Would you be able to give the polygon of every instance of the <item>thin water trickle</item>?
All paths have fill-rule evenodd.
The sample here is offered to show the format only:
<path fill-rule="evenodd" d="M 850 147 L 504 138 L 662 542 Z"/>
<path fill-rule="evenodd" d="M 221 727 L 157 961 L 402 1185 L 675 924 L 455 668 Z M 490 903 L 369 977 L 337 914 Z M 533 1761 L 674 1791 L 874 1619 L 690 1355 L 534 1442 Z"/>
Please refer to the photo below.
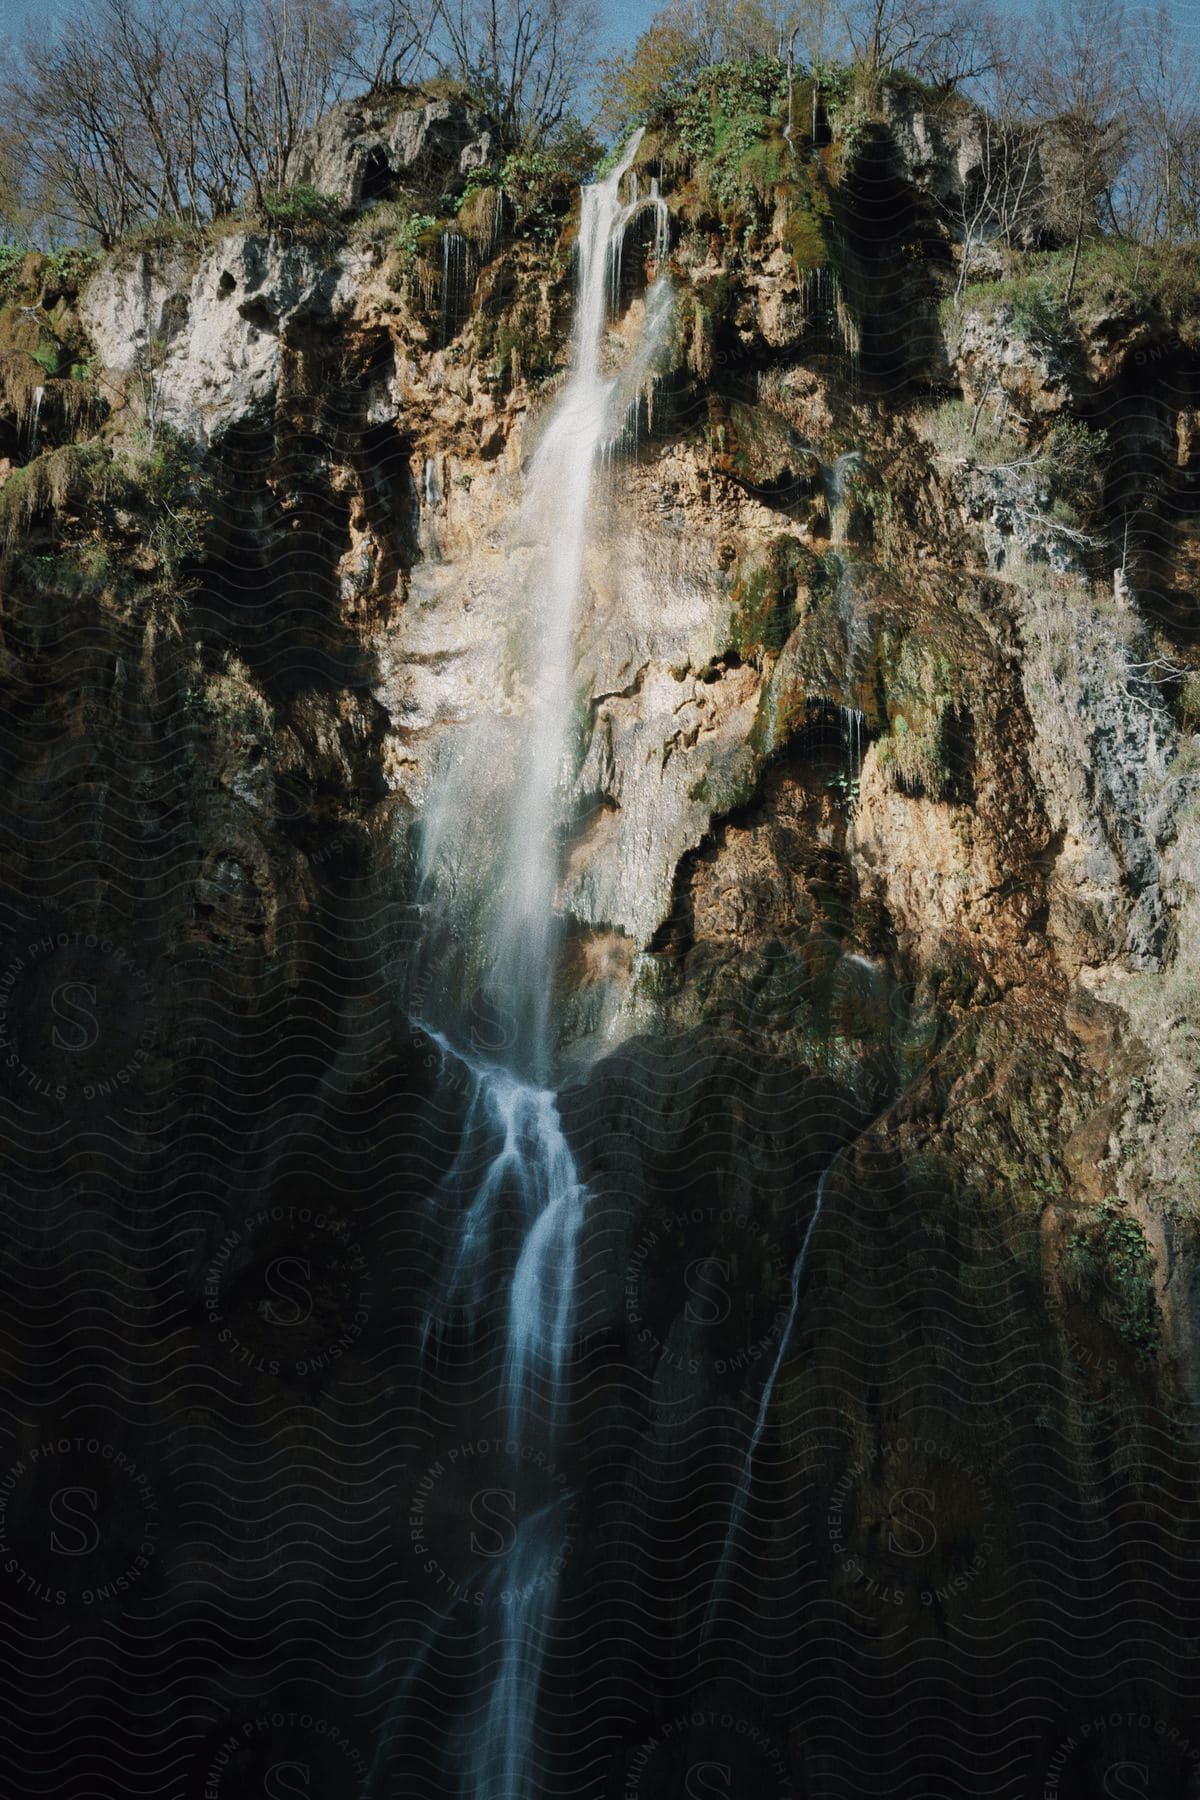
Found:
<path fill-rule="evenodd" d="M 455 230 L 446 230 L 442 237 L 442 272 L 440 330 L 439 342 L 444 348 L 461 328 L 470 309 L 470 294 L 473 283 L 472 246 L 463 234 Z"/>
<path fill-rule="evenodd" d="M 752 1485 L 754 1464 L 764 1433 L 779 1375 L 788 1355 L 798 1318 L 800 1288 L 813 1235 L 823 1209 L 827 1180 L 837 1161 L 836 1156 L 819 1178 L 812 1212 L 792 1269 L 789 1312 L 772 1365 L 762 1391 L 751 1436 L 736 1485 L 724 1547 L 706 1610 L 703 1635 L 707 1639 L 714 1624 L 735 1561 L 742 1524 Z"/>

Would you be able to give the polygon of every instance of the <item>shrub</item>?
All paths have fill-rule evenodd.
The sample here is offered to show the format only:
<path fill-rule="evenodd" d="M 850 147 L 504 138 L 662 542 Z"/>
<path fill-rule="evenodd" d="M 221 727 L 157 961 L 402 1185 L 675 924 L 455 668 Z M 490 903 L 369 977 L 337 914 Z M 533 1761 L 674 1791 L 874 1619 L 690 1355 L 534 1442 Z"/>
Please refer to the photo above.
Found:
<path fill-rule="evenodd" d="M 146 521 L 146 539 L 168 580 L 175 581 L 188 565 L 203 559 L 209 516 L 209 483 L 193 462 L 185 443 L 170 429 L 160 426 L 153 440 L 126 452 L 119 472 L 125 504 Z"/>
<path fill-rule="evenodd" d="M 985 466 L 1012 462 L 1027 454 L 1023 441 L 996 417 L 994 411 L 985 407 L 975 419 L 976 407 L 959 400 L 951 400 L 936 408 L 917 414 L 914 421 L 920 433 L 944 457 Z"/>
<path fill-rule="evenodd" d="M 1085 516 L 1095 509 L 1101 499 L 1104 461 L 1108 445 L 1107 432 L 1103 429 L 1093 429 L 1080 420 L 1063 420 L 1055 427 L 1045 454 L 1046 473 L 1056 491 L 1056 504 L 1065 503 L 1074 512 Z"/>
<path fill-rule="evenodd" d="M 0 248 L 0 301 L 10 300 L 17 291 L 24 262 L 29 252 L 27 247 L 13 244 L 2 244 Z"/>
<path fill-rule="evenodd" d="M 430 257 L 436 252 L 443 229 L 441 222 L 434 216 L 426 213 L 414 212 L 400 222 L 392 238 L 392 245 L 400 252 L 406 268 L 411 268 L 419 257 Z"/>
<path fill-rule="evenodd" d="M 266 224 L 273 229 L 302 229 L 306 227 L 326 227 L 335 222 L 340 210 L 335 198 L 317 191 L 309 186 L 301 184 L 285 190 L 264 191 L 259 211 Z"/>
<path fill-rule="evenodd" d="M 554 153 L 547 150 L 523 150 L 509 154 L 500 171 L 500 185 L 509 203 L 515 235 L 551 244 L 557 239 L 564 218 L 574 204 L 577 182 L 562 170 Z"/>
<path fill-rule="evenodd" d="M 1067 1286 L 1098 1305 L 1099 1316 L 1142 1355 L 1153 1356 L 1158 1349 L 1160 1317 L 1153 1281 L 1153 1261 L 1142 1230 L 1116 1197 L 1106 1197 L 1078 1230 L 1071 1235 L 1064 1253 L 1062 1274 Z"/>
<path fill-rule="evenodd" d="M 64 245 L 51 252 L 46 261 L 44 273 L 45 286 L 76 294 L 100 261 L 100 254 L 96 250 L 80 245 Z"/>

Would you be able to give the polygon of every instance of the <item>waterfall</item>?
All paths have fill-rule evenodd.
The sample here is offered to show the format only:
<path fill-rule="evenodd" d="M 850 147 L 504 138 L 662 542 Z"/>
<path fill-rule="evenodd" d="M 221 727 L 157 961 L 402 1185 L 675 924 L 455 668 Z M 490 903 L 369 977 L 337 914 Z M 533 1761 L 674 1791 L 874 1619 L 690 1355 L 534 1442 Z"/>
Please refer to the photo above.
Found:
<path fill-rule="evenodd" d="M 461 328 L 470 309 L 470 291 L 472 283 L 472 245 L 460 231 L 448 229 L 442 235 L 442 268 L 440 330 L 439 342 L 444 348 Z"/>
<path fill-rule="evenodd" d="M 36 453 L 38 436 L 40 414 L 45 396 L 45 388 L 42 384 L 33 389 L 30 432 L 30 454 Z"/>
<path fill-rule="evenodd" d="M 853 451 L 838 456 L 832 464 L 821 463 L 822 476 L 829 513 L 831 544 L 837 546 L 845 542 L 849 510 L 846 498 L 847 477 L 861 472 L 864 466 L 864 459 L 861 452 Z"/>
<path fill-rule="evenodd" d="M 592 523 L 593 481 L 604 452 L 624 432 L 631 406 L 642 397 L 670 323 L 669 283 L 661 273 L 647 294 L 643 327 L 622 371 L 610 373 L 602 366 L 606 322 L 621 285 L 622 248 L 633 220 L 648 216 L 654 221 L 653 253 L 661 268 L 668 242 L 668 209 L 658 193 L 624 201 L 620 185 L 641 141 L 637 133 L 610 174 L 583 190 L 578 245 L 578 287 L 570 374 L 551 410 L 529 466 L 509 559 L 515 577 L 507 599 L 511 707 L 506 717 L 485 721 L 473 741 L 464 737 L 433 781 L 422 826 L 423 900 L 438 918 L 457 907 L 449 931 L 460 946 L 468 944 L 478 966 L 459 977 L 483 990 L 494 1013 L 505 1021 L 513 1061 L 536 1086 L 546 1086 L 549 1063 L 549 1003 L 558 938 L 555 909 L 568 755 L 575 724 L 573 684 L 575 626 Z"/>
<path fill-rule="evenodd" d="M 865 715 L 861 709 L 856 709 L 843 704 L 840 709 L 843 735 L 847 744 L 849 766 L 848 779 L 853 784 L 857 784 L 861 776 L 862 764 L 862 741 Z"/>
<path fill-rule="evenodd" d="M 552 1060 L 551 997 L 558 945 L 555 908 L 567 751 L 573 715 L 573 646 L 592 519 L 593 471 L 653 378 L 654 360 L 670 322 L 669 292 L 661 273 L 648 294 L 640 333 L 621 374 L 605 372 L 603 344 L 612 300 L 620 295 L 622 243 L 632 219 L 647 212 L 655 221 L 654 251 L 660 266 L 667 250 L 667 208 L 657 193 L 622 201 L 620 188 L 643 134 L 636 133 L 610 175 L 583 190 L 572 366 L 530 462 L 516 545 L 531 549 L 509 591 L 518 707 L 498 756 L 493 739 L 482 759 L 461 754 L 432 786 L 424 834 L 422 903 L 437 923 L 461 901 L 477 927 L 481 987 L 509 1032 L 504 1053 L 488 1061 L 458 1047 L 462 1018 L 475 994 L 450 995 L 457 969 L 443 965 L 435 994 L 447 1010 L 446 1028 L 426 1026 L 444 1061 L 467 1075 L 467 1104 L 459 1151 L 431 1203 L 449 1225 L 454 1245 L 421 1330 L 422 1382 L 437 1384 L 452 1340 L 465 1341 L 495 1382 L 515 1490 L 526 1456 L 551 1464 L 564 1440 L 578 1245 L 587 1196 L 563 1133 L 549 1076 Z M 557 1523 L 565 1502 L 561 1497 L 516 1521 L 513 1542 L 480 1587 L 488 1663 L 484 1704 L 463 1727 L 458 1800 L 531 1800 L 540 1791 L 535 1732 L 538 1692 L 558 1596 Z M 447 233 L 444 248 L 443 336 L 452 324 L 457 254 Z M 426 509 L 441 495 L 436 468 L 425 465 Z"/>

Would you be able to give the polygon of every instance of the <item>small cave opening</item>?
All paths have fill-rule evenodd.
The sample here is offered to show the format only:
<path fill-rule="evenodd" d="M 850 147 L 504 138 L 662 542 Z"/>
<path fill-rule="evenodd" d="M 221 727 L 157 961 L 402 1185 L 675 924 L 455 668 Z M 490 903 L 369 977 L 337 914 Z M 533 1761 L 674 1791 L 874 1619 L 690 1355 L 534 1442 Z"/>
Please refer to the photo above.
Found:
<path fill-rule="evenodd" d="M 365 205 L 389 197 L 394 188 L 395 176 L 386 149 L 381 145 L 376 145 L 366 154 L 360 174 L 358 188 L 358 199 L 360 204 Z"/>
<path fill-rule="evenodd" d="M 230 295 L 236 290 L 237 284 L 235 277 L 228 271 L 224 271 L 221 275 L 218 282 L 218 294 L 224 298 Z"/>
<path fill-rule="evenodd" d="M 240 315 L 253 330 L 267 334 L 273 334 L 276 330 L 276 321 L 265 301 L 257 300 L 244 303 L 239 309 Z"/>

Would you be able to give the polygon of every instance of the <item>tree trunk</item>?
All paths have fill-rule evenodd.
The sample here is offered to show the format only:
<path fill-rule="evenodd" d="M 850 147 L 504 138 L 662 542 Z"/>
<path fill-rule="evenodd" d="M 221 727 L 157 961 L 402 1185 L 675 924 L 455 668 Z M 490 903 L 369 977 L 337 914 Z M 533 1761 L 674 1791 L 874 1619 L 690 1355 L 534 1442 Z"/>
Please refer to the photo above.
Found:
<path fill-rule="evenodd" d="M 1071 266 L 1064 296 L 1064 308 L 1069 308 L 1077 275 L 1081 250 L 1085 204 L 1083 188 L 1080 192 Z"/>

